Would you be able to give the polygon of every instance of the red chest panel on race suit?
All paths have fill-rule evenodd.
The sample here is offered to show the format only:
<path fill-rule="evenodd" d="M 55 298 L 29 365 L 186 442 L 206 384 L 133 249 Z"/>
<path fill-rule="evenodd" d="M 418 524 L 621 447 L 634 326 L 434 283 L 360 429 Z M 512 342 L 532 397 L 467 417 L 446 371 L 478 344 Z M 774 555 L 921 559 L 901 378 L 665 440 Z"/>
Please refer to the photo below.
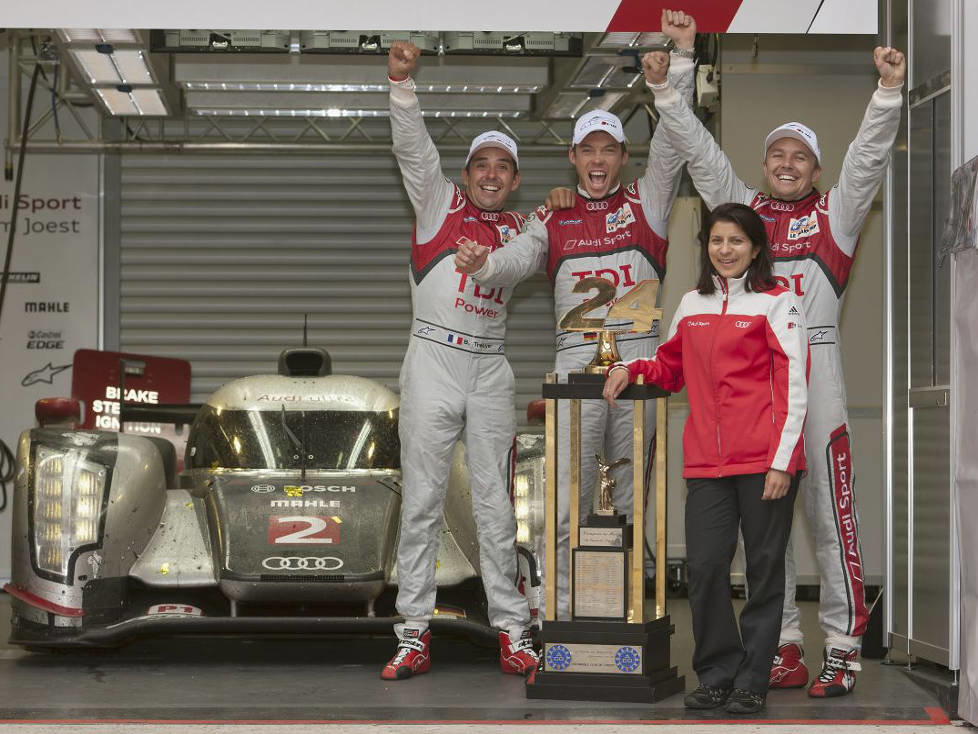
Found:
<path fill-rule="evenodd" d="M 832 234 L 828 212 L 829 198 L 834 191 L 822 194 L 814 190 L 809 196 L 797 201 L 783 201 L 764 194 L 757 194 L 749 204 L 765 222 L 774 260 L 774 271 L 778 281 L 802 301 L 813 345 L 819 343 L 817 327 L 836 327 L 855 252 L 850 257 L 840 248 Z M 835 342 L 835 334 L 833 329 L 825 334 L 825 342 Z"/>
<path fill-rule="evenodd" d="M 574 285 L 583 278 L 592 276 L 603 277 L 616 285 L 616 301 L 642 280 L 664 278 L 668 240 L 656 234 L 646 219 L 636 185 L 632 183 L 604 199 L 592 200 L 577 196 L 573 208 L 554 212 L 544 209 L 538 210 L 537 215 L 547 228 L 549 247 L 546 269 L 554 288 L 555 313 L 558 320 L 568 311 L 594 295 L 573 292 Z M 557 329 L 557 353 L 571 350 L 580 354 L 581 364 L 585 364 L 592 358 L 595 339 L 591 335 Z M 631 358 L 630 341 L 643 341 L 647 344 L 659 335 L 656 323 L 651 333 L 621 335 L 618 341 L 624 358 Z M 604 317 L 609 307 L 605 306 L 588 313 L 588 317 Z M 605 322 L 608 327 L 627 326 L 629 322 L 613 320 Z"/>
<path fill-rule="evenodd" d="M 422 244 L 412 241 L 411 283 L 416 323 L 412 336 L 440 343 L 445 342 L 462 349 L 483 353 L 496 350 L 477 342 L 478 336 L 498 340 L 498 351 L 502 352 L 502 340 L 505 336 L 506 304 L 513 290 L 480 285 L 468 276 L 457 271 L 453 259 L 460 243 L 468 239 L 496 250 L 521 231 L 524 219 L 519 213 L 483 211 L 468 201 L 463 191 L 456 186 L 452 201 L 440 230 L 430 241 Z"/>

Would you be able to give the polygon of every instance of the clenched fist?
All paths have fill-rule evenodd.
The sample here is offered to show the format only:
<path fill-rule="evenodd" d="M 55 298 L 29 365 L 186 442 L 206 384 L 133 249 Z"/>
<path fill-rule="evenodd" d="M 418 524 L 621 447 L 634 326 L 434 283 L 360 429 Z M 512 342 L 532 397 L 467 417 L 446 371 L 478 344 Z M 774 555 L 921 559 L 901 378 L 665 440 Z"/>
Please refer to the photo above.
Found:
<path fill-rule="evenodd" d="M 670 57 L 668 53 L 661 51 L 651 51 L 643 55 L 642 60 L 643 72 L 648 83 L 657 85 L 665 83 L 670 65 Z"/>
<path fill-rule="evenodd" d="M 391 80 L 401 81 L 409 77 L 416 67 L 421 51 L 416 45 L 406 41 L 394 41 L 389 49 L 388 64 L 388 75 Z"/>
<path fill-rule="evenodd" d="M 682 11 L 676 11 L 663 9 L 661 17 L 661 27 L 664 34 L 671 39 L 677 48 L 690 50 L 694 48 L 696 31 L 696 23 L 692 16 Z"/>
<path fill-rule="evenodd" d="M 906 73 L 906 59 L 903 53 L 893 47 L 877 47 L 874 51 L 874 62 L 879 72 L 882 85 L 886 87 L 893 87 L 900 86 L 904 81 Z"/>
<path fill-rule="evenodd" d="M 467 240 L 460 244 L 454 259 L 456 267 L 461 273 L 472 274 L 478 271 L 485 265 L 489 252 L 489 248 L 478 244 L 469 240 Z"/>

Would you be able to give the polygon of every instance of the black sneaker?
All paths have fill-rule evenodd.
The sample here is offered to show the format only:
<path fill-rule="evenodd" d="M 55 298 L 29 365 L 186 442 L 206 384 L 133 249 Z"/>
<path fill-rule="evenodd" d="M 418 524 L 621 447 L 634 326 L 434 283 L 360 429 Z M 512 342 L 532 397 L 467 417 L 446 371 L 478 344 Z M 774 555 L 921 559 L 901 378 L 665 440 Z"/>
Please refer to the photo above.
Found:
<path fill-rule="evenodd" d="M 686 695 L 684 699 L 684 707 L 690 709 L 713 709 L 722 706 L 728 699 L 731 692 L 729 688 L 716 687 L 700 684 L 696 689 Z"/>
<path fill-rule="evenodd" d="M 728 713 L 739 714 L 747 714 L 759 712 L 764 708 L 765 702 L 765 695 L 742 689 L 736 688 L 729 695 L 726 701 L 725 709 Z"/>

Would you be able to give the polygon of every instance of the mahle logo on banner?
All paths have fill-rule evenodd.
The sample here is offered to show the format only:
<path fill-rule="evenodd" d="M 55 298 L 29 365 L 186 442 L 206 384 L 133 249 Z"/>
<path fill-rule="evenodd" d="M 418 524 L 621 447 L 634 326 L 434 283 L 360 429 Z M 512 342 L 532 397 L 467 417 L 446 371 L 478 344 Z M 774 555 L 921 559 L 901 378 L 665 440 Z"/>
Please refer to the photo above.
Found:
<path fill-rule="evenodd" d="M 71 396 L 71 363 L 76 348 L 98 348 L 99 292 L 99 265 L 100 169 L 96 155 L 29 155 L 26 159 L 21 194 L 15 199 L 13 181 L 0 181 L 0 234 L 5 249 L 15 209 L 17 214 L 13 252 L 5 300 L 0 317 L 0 347 L 3 351 L 3 368 L 0 374 L 0 391 L 5 396 L 4 409 L 0 414 L 0 438 L 15 453 L 20 432 L 35 425 L 34 404 L 40 397 Z M 0 579 L 10 579 L 11 482 L 7 487 L 7 503 L 0 515 Z"/>
<path fill-rule="evenodd" d="M 314 4 L 304 0 L 281 0 L 272 4 L 263 0 L 212 0 L 204 4 L 195 0 L 172 0 L 166 3 L 119 3 L 102 0 L 80 3 L 65 0 L 49 0 L 44 3 L 10 3 L 4 14 L 5 27 L 69 28 L 74 27 L 132 28 L 343 29 L 355 28 L 382 31 L 434 29 L 448 31 L 550 31 L 575 32 L 604 31 L 637 32 L 658 30 L 662 8 L 679 9 L 695 16 L 700 32 L 763 33 L 874 34 L 878 32 L 878 0 L 635 0 L 593 0 L 568 3 L 562 0 L 539 0 L 530 4 L 522 0 L 495 0 L 491 6 L 470 0 L 428 0 L 423 3 L 393 3 L 388 0 L 362 0 L 353 4 L 342 0 L 323 0 Z"/>

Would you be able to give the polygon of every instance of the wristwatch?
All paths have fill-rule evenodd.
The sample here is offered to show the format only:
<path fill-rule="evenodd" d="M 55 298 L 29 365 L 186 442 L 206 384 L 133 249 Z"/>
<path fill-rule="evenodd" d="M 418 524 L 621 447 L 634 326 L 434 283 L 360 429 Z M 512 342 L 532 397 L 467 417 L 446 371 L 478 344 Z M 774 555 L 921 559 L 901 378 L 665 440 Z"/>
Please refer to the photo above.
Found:
<path fill-rule="evenodd" d="M 676 47 L 675 43 L 671 38 L 667 45 L 668 50 L 673 54 L 677 55 L 677 56 L 691 59 L 695 59 L 695 49 L 683 49 Z"/>

